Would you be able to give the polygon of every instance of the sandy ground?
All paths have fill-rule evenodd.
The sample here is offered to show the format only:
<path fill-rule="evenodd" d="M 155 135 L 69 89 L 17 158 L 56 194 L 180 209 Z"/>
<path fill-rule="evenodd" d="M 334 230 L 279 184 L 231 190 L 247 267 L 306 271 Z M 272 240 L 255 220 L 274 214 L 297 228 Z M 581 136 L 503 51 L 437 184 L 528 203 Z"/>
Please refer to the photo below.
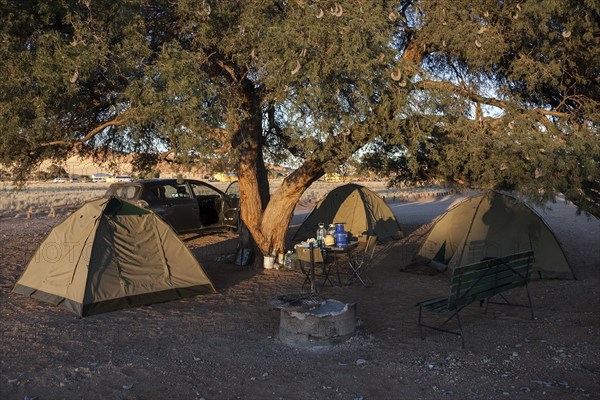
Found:
<path fill-rule="evenodd" d="M 475 306 L 466 309 L 463 316 L 467 344 L 464 350 L 456 337 L 430 331 L 424 342 L 418 337 L 416 302 L 447 293 L 449 280 L 443 275 L 402 272 L 414 255 L 428 224 L 457 199 L 445 198 L 428 202 L 390 203 L 408 237 L 383 250 L 370 275 L 375 284 L 370 289 L 358 286 L 327 288 L 322 292 L 325 297 L 358 302 L 359 329 L 349 341 L 329 348 L 300 349 L 290 347 L 277 340 L 279 313 L 269 305 L 270 296 L 299 291 L 304 278 L 297 272 L 239 268 L 229 261 L 238 241 L 234 234 L 226 233 L 196 238 L 186 242 L 214 282 L 219 293 L 79 319 L 57 308 L 10 292 L 39 243 L 57 220 L 41 218 L 0 220 L 0 399 L 7 399 L 332 399 L 537 399 L 600 398 L 600 222 L 576 215 L 573 207 L 558 203 L 541 213 L 555 231 L 579 279 L 575 281 L 535 281 L 530 285 L 537 319 L 530 321 L 527 309 L 491 306 L 487 314 Z M 295 229 L 309 209 L 299 208 L 291 225 Z M 525 294 L 516 291 L 512 298 L 523 299 Z"/>

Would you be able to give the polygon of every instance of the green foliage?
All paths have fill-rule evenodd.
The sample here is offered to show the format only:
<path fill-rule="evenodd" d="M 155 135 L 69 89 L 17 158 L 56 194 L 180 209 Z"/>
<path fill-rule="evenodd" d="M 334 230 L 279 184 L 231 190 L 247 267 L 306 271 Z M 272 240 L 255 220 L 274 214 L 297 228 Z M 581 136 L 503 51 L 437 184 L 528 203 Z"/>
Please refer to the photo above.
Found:
<path fill-rule="evenodd" d="M 412 78 L 416 88 L 412 95 L 401 134 L 384 137 L 363 159 L 365 167 L 391 174 L 396 182 L 444 181 L 473 188 L 519 190 L 540 201 L 552 199 L 559 191 L 587 211 L 600 216 L 600 140 L 598 131 L 600 90 L 600 28 L 598 24 L 600 9 L 597 3 L 574 1 L 541 1 L 503 2 L 475 0 L 466 2 L 432 1 L 413 2 L 414 42 L 425 50 L 420 76 Z M 422 82 L 432 80 L 428 87 Z"/>
<path fill-rule="evenodd" d="M 68 174 L 65 168 L 55 164 L 51 164 L 48 168 L 47 171 L 51 178 L 60 177 L 66 177 L 69 175 Z"/>
<path fill-rule="evenodd" d="M 52 179 L 53 177 L 53 175 L 48 172 L 44 171 L 37 171 L 34 176 L 35 180 L 42 181 L 47 181 Z"/>
<path fill-rule="evenodd" d="M 524 0 L 520 2 L 489 0 L 411 0 L 382 2 L 318 0 L 278 1 L 267 0 L 219 1 L 116 0 L 11 2 L 0 0 L 0 130 L 0 163 L 11 167 L 17 180 L 25 180 L 30 169 L 46 158 L 63 158 L 69 151 L 90 152 L 116 150 L 137 153 L 138 171 L 149 172 L 160 159 L 191 164 L 201 162 L 228 170 L 257 140 L 267 161 L 297 163 L 316 162 L 321 172 L 334 170 L 369 142 L 374 154 L 365 156 L 365 163 L 407 182 L 445 181 L 476 188 L 517 188 L 540 200 L 562 192 L 586 209 L 598 214 L 600 149 L 599 144 L 600 8 L 595 1 Z"/>

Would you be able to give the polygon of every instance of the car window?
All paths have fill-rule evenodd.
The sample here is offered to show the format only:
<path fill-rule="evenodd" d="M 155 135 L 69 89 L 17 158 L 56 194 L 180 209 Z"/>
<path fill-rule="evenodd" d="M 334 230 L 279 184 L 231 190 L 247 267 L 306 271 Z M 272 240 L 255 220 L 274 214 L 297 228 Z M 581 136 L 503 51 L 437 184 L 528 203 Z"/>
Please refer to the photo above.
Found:
<path fill-rule="evenodd" d="M 239 185 L 237 181 L 236 182 L 232 182 L 229 186 L 226 191 L 226 194 L 231 198 L 240 198 Z"/>
<path fill-rule="evenodd" d="M 156 186 L 148 188 L 146 197 L 147 196 L 150 200 L 166 199 L 165 192 L 165 187 L 163 186 Z"/>
<path fill-rule="evenodd" d="M 186 184 L 179 184 L 173 183 L 175 184 L 169 184 L 164 186 L 164 194 L 166 198 L 190 198 L 192 197 L 188 188 Z"/>
<path fill-rule="evenodd" d="M 220 196 L 220 193 L 214 189 L 205 185 L 191 183 L 191 186 L 194 193 L 196 197 L 201 196 Z"/>
<path fill-rule="evenodd" d="M 119 186 L 115 187 L 111 187 L 109 190 L 109 195 L 117 197 L 126 200 L 132 200 L 136 199 L 140 188 L 137 186 Z"/>

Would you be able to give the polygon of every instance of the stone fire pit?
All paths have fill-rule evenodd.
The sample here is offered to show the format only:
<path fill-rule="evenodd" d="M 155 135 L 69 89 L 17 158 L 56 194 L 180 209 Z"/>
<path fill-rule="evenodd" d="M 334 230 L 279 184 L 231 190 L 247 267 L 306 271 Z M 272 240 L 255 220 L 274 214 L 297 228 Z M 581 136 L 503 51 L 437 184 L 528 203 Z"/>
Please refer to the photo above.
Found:
<path fill-rule="evenodd" d="M 295 346 L 324 346 L 337 344 L 347 339 L 354 334 L 356 327 L 356 303 L 345 303 L 332 299 L 324 299 L 318 295 L 310 293 L 301 293 L 276 296 L 271 300 L 271 304 L 276 308 L 280 309 L 280 315 L 279 338 L 285 343 Z"/>

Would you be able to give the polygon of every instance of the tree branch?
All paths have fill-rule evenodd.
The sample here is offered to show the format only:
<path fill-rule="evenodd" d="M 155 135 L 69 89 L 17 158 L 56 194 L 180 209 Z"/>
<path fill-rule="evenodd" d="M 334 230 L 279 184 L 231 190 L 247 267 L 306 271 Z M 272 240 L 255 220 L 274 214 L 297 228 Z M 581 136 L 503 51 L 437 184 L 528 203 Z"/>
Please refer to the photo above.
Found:
<path fill-rule="evenodd" d="M 224 63 L 224 62 L 220 60 L 216 60 L 217 65 L 218 65 L 222 68 L 229 74 L 233 81 L 237 83 L 239 81 L 238 80 L 233 69 L 234 68 L 232 68 Z"/>
<path fill-rule="evenodd" d="M 174 154 L 176 153 L 177 149 L 176 147 L 173 148 L 164 152 L 159 153 L 159 157 L 158 157 L 160 161 L 169 162 L 171 162 L 172 161 L 168 159 L 169 155 Z"/>
<path fill-rule="evenodd" d="M 267 109 L 268 125 L 268 132 L 277 137 L 282 144 L 293 156 L 298 157 L 303 157 L 305 150 L 298 147 L 292 146 L 290 138 L 284 135 L 280 127 L 277 123 L 275 117 L 275 108 L 273 104 L 269 104 Z"/>
<path fill-rule="evenodd" d="M 508 103 L 504 101 L 483 96 L 467 89 L 446 81 L 436 81 L 425 80 L 414 83 L 413 88 L 420 90 L 437 90 L 451 92 L 459 94 L 464 97 L 475 102 L 491 105 L 500 108 L 505 109 L 509 107 Z M 570 118 L 572 114 L 551 110 L 547 110 L 539 108 L 529 110 L 537 114 L 545 116 L 552 116 L 560 118 Z"/>
<path fill-rule="evenodd" d="M 103 131 L 106 128 L 112 126 L 120 126 L 125 124 L 125 120 L 117 118 L 116 119 L 106 122 L 98 126 L 85 135 L 82 139 L 78 140 L 72 140 L 54 141 L 41 144 L 40 147 L 45 147 L 57 145 L 75 145 L 84 143 Z"/>

